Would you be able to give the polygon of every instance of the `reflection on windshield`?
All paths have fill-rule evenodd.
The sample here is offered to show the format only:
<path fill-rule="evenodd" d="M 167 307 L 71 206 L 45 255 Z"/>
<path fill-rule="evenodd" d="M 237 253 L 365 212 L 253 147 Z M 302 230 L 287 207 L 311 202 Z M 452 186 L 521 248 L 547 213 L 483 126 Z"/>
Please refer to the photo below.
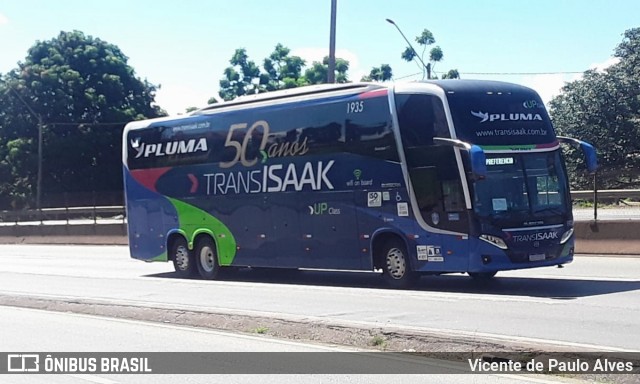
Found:
<path fill-rule="evenodd" d="M 487 179 L 475 183 L 475 212 L 481 216 L 499 216 L 513 213 L 517 214 L 539 216 L 564 214 L 567 210 L 565 197 L 567 192 L 566 180 L 560 157 L 559 150 L 554 152 L 521 154 L 499 154 L 487 156 Z"/>

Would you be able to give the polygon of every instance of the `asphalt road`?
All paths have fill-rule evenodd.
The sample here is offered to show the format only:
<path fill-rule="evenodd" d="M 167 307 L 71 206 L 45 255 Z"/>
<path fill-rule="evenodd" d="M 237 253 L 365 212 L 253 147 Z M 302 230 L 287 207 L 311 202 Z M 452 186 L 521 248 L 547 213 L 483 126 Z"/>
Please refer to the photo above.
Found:
<path fill-rule="evenodd" d="M 480 337 L 541 342 L 602 350 L 640 350 L 640 334 L 637 330 L 637 320 L 640 316 L 640 258 L 577 257 L 575 262 L 562 269 L 550 268 L 500 273 L 491 285 L 478 285 L 465 275 L 424 277 L 415 289 L 405 291 L 387 290 L 380 278 L 372 274 L 304 271 L 290 277 L 272 278 L 260 271 L 243 271 L 232 274 L 222 281 L 186 280 L 173 277 L 170 264 L 162 263 L 148 264 L 129 259 L 127 247 L 3 245 L 0 249 L 0 294 L 43 296 L 72 299 L 87 298 L 140 306 L 151 305 L 205 311 L 274 316 L 323 321 L 339 321 L 357 325 L 391 326 L 432 331 L 469 338 Z"/>

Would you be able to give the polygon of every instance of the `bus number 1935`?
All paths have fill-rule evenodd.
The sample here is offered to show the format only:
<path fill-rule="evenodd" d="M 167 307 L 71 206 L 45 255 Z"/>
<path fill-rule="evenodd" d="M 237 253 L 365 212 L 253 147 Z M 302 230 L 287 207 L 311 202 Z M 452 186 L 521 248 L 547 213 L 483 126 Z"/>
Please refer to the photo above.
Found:
<path fill-rule="evenodd" d="M 363 112 L 364 108 L 364 101 L 358 101 L 354 102 L 351 102 L 347 103 L 347 114 L 359 113 Z"/>

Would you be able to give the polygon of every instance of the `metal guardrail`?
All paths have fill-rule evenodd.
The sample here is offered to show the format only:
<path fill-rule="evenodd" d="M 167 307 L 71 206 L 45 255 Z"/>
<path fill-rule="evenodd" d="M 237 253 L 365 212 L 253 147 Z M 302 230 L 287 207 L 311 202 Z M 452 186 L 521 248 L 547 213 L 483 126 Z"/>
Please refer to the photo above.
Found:
<path fill-rule="evenodd" d="M 70 207 L 33 209 L 29 210 L 0 211 L 0 222 L 9 223 L 55 221 L 64 221 L 68 224 L 70 220 L 91 220 L 95 223 L 102 219 L 112 219 L 121 220 L 124 224 L 126 214 L 124 206 L 89 206 L 87 207 Z M 640 200 L 640 190 L 597 190 L 597 200 L 600 202 L 617 202 L 628 199 Z M 594 201 L 594 191 L 571 191 L 571 199 L 578 200 Z"/>
<path fill-rule="evenodd" d="M 640 190 L 632 190 L 619 189 L 615 190 L 597 190 L 597 199 L 599 202 L 603 200 L 609 200 L 620 201 L 626 199 L 631 199 L 640 200 Z M 576 199 L 592 201 L 594 200 L 594 191 L 593 190 L 589 191 L 572 191 L 571 194 L 572 199 Z"/>
<path fill-rule="evenodd" d="M 95 224 L 102 219 L 115 219 L 125 221 L 125 210 L 124 206 L 95 206 L 91 207 L 73 207 L 51 208 L 43 208 L 39 210 L 33 209 L 28 210 L 0 211 L 0 222 L 10 223 L 29 222 L 60 221 L 65 221 L 68 225 L 70 220 L 91 220 Z"/>

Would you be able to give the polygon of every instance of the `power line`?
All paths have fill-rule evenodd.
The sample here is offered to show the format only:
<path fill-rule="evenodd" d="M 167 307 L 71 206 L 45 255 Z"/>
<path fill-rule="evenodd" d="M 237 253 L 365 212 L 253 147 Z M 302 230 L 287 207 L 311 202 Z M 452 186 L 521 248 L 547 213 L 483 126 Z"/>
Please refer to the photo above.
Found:
<path fill-rule="evenodd" d="M 395 80 L 400 80 L 406 78 L 412 77 L 418 75 L 422 75 L 422 72 L 418 72 L 418 73 L 411 74 L 409 75 L 405 75 L 401 77 L 394 77 Z"/>
<path fill-rule="evenodd" d="M 534 75 L 552 75 L 575 74 L 581 74 L 586 71 L 567 71 L 545 72 L 465 72 L 459 71 L 459 75 L 490 75 L 511 76 Z M 406 75 L 399 77 L 395 77 L 395 80 L 400 80 L 406 78 L 412 77 L 417 75 L 421 75 L 421 73 L 415 73 L 413 74 Z"/>
<path fill-rule="evenodd" d="M 567 74 L 581 74 L 585 71 L 559 71 L 557 72 L 460 72 L 461 74 L 463 73 L 467 75 L 544 75 Z"/>
<path fill-rule="evenodd" d="M 47 125 L 51 125 L 70 126 L 84 125 L 89 126 L 101 126 L 120 125 L 124 125 L 130 122 L 131 121 L 127 121 L 125 122 L 101 123 L 83 122 L 53 122 L 47 123 Z"/>

